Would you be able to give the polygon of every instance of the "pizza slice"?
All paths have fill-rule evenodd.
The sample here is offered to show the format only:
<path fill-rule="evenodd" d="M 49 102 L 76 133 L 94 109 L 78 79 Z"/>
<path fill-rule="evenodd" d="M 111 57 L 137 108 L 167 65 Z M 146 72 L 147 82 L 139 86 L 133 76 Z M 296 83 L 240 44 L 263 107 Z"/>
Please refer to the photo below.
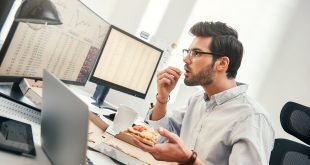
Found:
<path fill-rule="evenodd" d="M 158 132 L 157 132 L 152 128 L 148 126 L 144 125 L 136 125 L 132 127 L 130 127 L 127 129 L 127 133 L 136 138 L 141 142 L 148 145 L 153 146 L 156 144 L 157 144 L 157 140 L 159 137 L 160 136 Z"/>

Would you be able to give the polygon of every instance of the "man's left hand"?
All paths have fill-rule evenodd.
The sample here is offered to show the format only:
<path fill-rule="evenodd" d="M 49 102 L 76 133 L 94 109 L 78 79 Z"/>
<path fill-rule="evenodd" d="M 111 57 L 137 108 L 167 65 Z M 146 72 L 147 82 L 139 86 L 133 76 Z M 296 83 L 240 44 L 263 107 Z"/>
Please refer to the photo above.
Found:
<path fill-rule="evenodd" d="M 187 149 L 182 141 L 176 134 L 172 133 L 165 129 L 159 127 L 158 131 L 160 135 L 166 137 L 167 141 L 164 143 L 160 144 L 156 144 L 152 147 L 144 144 L 139 141 L 139 140 L 134 138 L 134 143 L 140 148 L 144 151 L 148 152 L 157 160 L 172 162 L 176 162 L 181 163 L 187 161 L 190 157 L 192 153 L 189 149 Z"/>

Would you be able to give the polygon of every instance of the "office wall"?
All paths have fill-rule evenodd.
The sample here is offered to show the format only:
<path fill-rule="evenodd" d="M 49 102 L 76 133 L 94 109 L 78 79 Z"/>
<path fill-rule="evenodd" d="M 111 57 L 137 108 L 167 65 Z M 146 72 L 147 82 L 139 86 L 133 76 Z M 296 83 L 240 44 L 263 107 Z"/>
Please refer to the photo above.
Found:
<path fill-rule="evenodd" d="M 128 1 L 116 0 L 80 0 L 86 5 L 104 19 L 110 23 L 119 27 L 125 30 L 130 33 L 135 34 L 135 33 L 138 28 L 141 19 L 149 1 L 150 0 L 132 0 Z"/>
<path fill-rule="evenodd" d="M 300 0 L 296 1 L 297 5 L 288 22 L 287 26 L 283 27 L 284 33 L 282 37 L 276 39 L 280 41 L 277 47 L 270 65 L 267 69 L 268 71 L 262 79 L 263 82 L 259 88 L 261 89 L 257 94 L 258 99 L 271 111 L 273 116 L 275 119 L 277 137 L 286 137 L 297 140 L 284 132 L 280 124 L 279 117 L 280 111 L 283 105 L 288 101 L 294 101 L 305 105 L 310 106 L 310 67 L 309 63 L 310 59 L 309 47 L 310 39 L 310 22 L 308 16 L 310 16 L 310 1 L 306 0 Z"/>
<path fill-rule="evenodd" d="M 111 22 L 112 17 L 115 10 L 116 7 L 117 9 L 117 5 L 119 2 L 119 0 L 79 0 L 87 6 L 104 19 L 109 22 Z"/>
<path fill-rule="evenodd" d="M 178 44 L 178 41 L 181 35 L 190 16 L 194 6 L 195 6 L 196 0 L 181 0 L 183 1 L 177 0 L 170 0 L 170 1 L 167 7 L 166 13 L 165 13 L 163 18 L 160 23 L 156 32 L 154 35 L 155 36 L 153 40 L 150 40 L 156 42 L 156 40 L 160 40 L 168 45 L 174 43 Z"/>

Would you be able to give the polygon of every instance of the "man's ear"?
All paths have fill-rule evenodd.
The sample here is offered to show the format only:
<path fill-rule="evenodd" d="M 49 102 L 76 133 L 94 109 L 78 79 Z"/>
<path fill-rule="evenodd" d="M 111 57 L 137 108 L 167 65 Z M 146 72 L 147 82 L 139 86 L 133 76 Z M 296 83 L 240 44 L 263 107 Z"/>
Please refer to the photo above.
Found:
<path fill-rule="evenodd" d="M 222 57 L 221 56 L 218 60 L 217 58 L 217 69 L 220 70 L 225 70 L 225 72 L 228 68 L 230 61 L 229 57 L 225 56 Z"/>

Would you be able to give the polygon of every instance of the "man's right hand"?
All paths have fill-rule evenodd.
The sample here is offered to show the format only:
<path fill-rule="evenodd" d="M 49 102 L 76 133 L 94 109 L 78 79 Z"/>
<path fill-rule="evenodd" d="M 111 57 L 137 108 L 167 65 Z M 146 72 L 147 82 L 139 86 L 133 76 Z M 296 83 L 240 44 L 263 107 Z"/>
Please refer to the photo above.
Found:
<path fill-rule="evenodd" d="M 157 99 L 162 102 L 166 102 L 168 98 L 170 93 L 175 87 L 182 73 L 180 69 L 173 67 L 169 67 L 161 71 L 157 74 L 157 93 L 158 91 Z"/>

